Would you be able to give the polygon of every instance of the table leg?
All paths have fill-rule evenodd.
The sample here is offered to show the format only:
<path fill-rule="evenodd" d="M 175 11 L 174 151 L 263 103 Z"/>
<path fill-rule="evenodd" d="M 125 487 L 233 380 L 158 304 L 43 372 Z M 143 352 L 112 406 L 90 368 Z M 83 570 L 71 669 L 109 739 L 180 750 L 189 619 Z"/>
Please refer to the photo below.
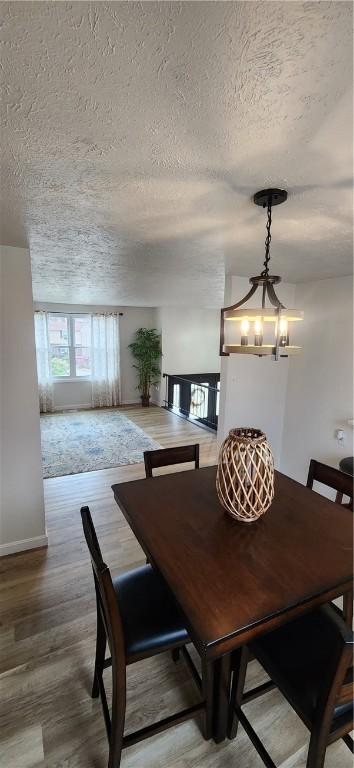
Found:
<path fill-rule="evenodd" d="M 213 736 L 216 743 L 219 743 L 227 738 L 230 690 L 231 674 L 231 655 L 227 654 L 216 660 L 214 664 L 214 705 L 213 728 Z"/>
<path fill-rule="evenodd" d="M 204 739 L 209 740 L 213 735 L 214 705 L 214 662 L 208 660 L 202 657 L 202 689 L 206 707 L 204 717 Z"/>

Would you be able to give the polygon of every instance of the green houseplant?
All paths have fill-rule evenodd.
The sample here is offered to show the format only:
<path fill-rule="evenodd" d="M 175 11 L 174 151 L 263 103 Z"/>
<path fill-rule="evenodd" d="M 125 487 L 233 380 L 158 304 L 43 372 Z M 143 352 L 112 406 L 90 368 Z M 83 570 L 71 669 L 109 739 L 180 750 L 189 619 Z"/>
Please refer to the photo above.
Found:
<path fill-rule="evenodd" d="M 134 341 L 128 345 L 136 362 L 133 367 L 138 371 L 138 383 L 137 388 L 141 394 L 142 407 L 148 407 L 150 398 L 150 387 L 159 382 L 160 373 L 160 368 L 158 362 L 161 356 L 161 339 L 156 329 L 140 328 L 136 331 Z"/>

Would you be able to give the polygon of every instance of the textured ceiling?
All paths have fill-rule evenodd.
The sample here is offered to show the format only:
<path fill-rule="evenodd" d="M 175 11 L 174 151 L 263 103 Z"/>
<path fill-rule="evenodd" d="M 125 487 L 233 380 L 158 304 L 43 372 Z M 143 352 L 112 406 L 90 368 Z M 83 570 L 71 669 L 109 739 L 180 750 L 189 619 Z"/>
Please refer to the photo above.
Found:
<path fill-rule="evenodd" d="M 265 186 L 285 186 L 289 191 L 288 203 L 274 210 L 272 269 L 291 282 L 352 273 L 352 4 L 348 2 L 175 2 L 171 3 L 1 2 L 1 23 L 3 95 L 2 110 L 2 243 L 31 247 L 35 300 L 65 302 L 155 305 L 178 303 L 221 306 L 223 298 L 224 269 L 240 276 L 257 273 L 263 260 L 264 212 L 251 203 L 252 192 Z"/>

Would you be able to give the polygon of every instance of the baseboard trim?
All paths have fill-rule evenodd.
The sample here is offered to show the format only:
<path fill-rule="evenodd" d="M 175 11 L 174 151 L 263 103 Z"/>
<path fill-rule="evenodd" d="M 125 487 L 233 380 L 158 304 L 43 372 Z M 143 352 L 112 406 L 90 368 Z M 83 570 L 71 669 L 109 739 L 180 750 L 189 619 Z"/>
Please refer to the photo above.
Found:
<path fill-rule="evenodd" d="M 131 400 L 127 401 L 123 401 L 119 404 L 122 406 L 134 406 L 139 405 L 141 408 L 141 399 L 133 401 Z M 159 406 L 159 403 L 151 399 L 150 402 L 150 406 L 154 405 L 155 406 Z"/>
<path fill-rule="evenodd" d="M 0 557 L 9 555 L 28 550 L 40 548 L 48 546 L 48 535 L 39 536 L 23 540 L 6 543 L 0 545 Z"/>
<path fill-rule="evenodd" d="M 85 404 L 78 404 L 59 406 L 55 406 L 54 408 L 54 412 L 59 412 L 84 409 L 83 410 L 91 409 L 92 407 L 92 403 L 89 403 Z"/>
<path fill-rule="evenodd" d="M 60 412 L 73 411 L 82 409 L 83 410 L 94 409 L 91 402 L 86 404 L 77 404 L 62 406 L 54 406 L 54 412 Z M 123 406 L 130 406 L 141 405 L 141 398 L 134 400 L 125 400 L 121 401 L 119 406 L 112 406 L 112 408 Z M 160 407 L 160 403 L 155 400 L 151 399 L 150 401 L 150 405 L 155 405 Z M 104 408 L 109 408 L 109 406 L 104 406 Z M 98 408 L 95 409 L 98 410 Z"/>

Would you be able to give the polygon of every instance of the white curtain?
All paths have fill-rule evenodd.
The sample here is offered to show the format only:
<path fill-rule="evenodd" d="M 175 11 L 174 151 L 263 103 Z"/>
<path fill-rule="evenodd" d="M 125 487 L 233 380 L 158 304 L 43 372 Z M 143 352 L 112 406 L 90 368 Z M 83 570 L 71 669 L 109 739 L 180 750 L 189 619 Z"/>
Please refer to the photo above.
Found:
<path fill-rule="evenodd" d="M 96 314 L 92 315 L 92 356 L 91 360 L 92 376 L 92 403 L 93 407 L 101 407 L 118 406 L 120 402 L 120 371 L 119 348 L 119 319 L 118 314 L 113 313 L 111 314 Z"/>
<path fill-rule="evenodd" d="M 45 413 L 53 411 L 53 387 L 50 374 L 49 355 L 48 330 L 47 323 L 47 314 L 41 310 L 35 313 L 35 340 L 36 346 L 37 368 L 39 395 L 40 411 Z"/>

